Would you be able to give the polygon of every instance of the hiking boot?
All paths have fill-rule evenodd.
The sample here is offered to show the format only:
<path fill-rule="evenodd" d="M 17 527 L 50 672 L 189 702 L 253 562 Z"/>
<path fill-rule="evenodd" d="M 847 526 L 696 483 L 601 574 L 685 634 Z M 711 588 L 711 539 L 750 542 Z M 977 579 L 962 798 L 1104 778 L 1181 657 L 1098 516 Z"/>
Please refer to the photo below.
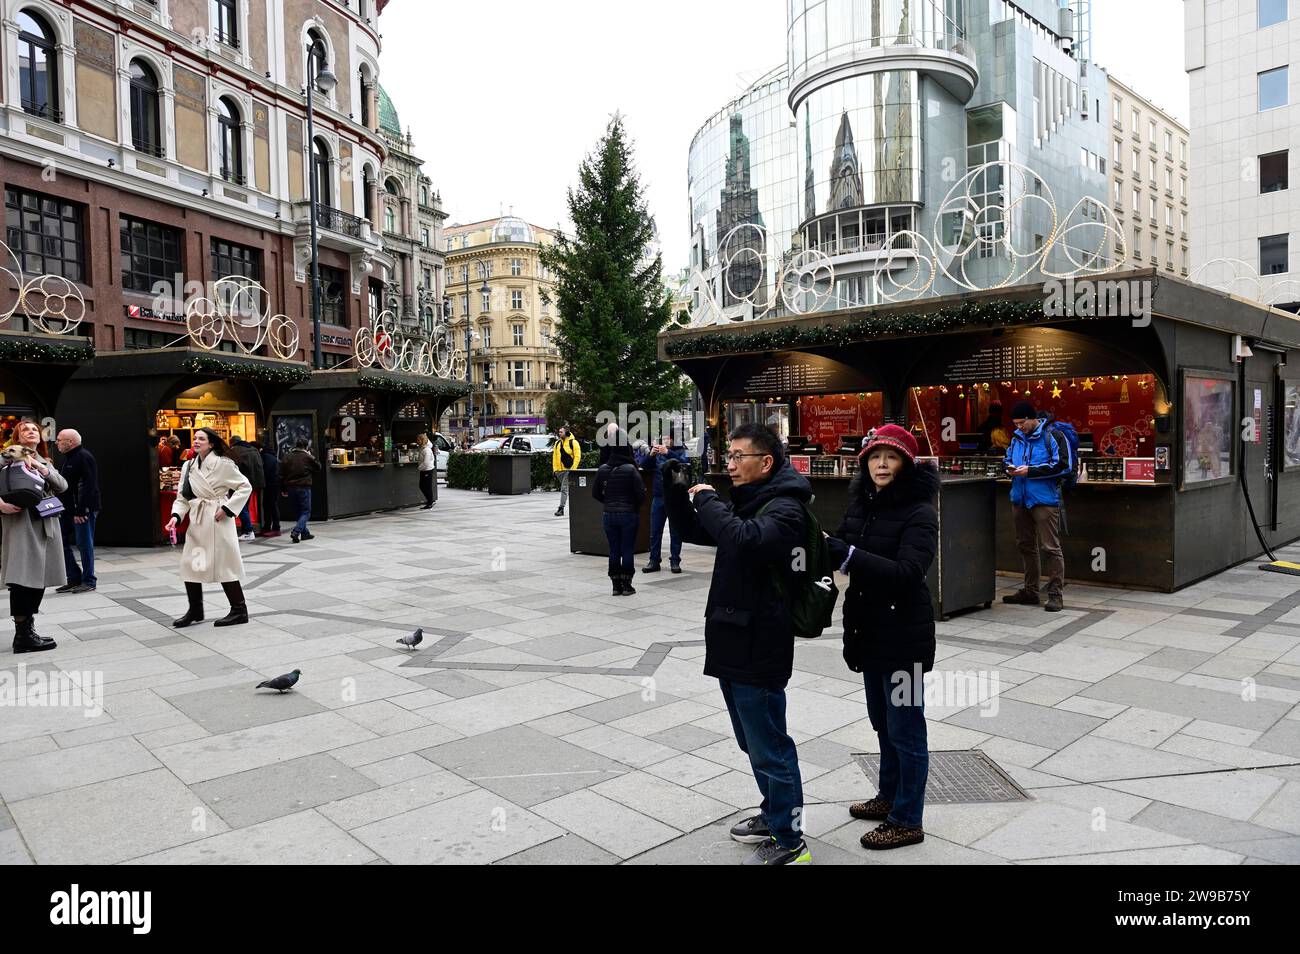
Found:
<path fill-rule="evenodd" d="M 300 541 L 300 535 L 298 531 L 294 531 L 290 533 L 292 544 L 298 544 Z"/>
<path fill-rule="evenodd" d="M 1063 608 L 1063 604 L 1061 594 L 1049 594 L 1044 610 L 1048 612 L 1060 612 Z"/>
<path fill-rule="evenodd" d="M 680 574 L 682 571 L 681 566 L 679 562 L 674 562 L 670 564 L 670 569 L 671 573 L 676 574 Z"/>
<path fill-rule="evenodd" d="M 314 539 L 314 535 L 309 532 L 305 530 L 300 535 L 302 540 L 309 540 Z"/>
<path fill-rule="evenodd" d="M 644 566 L 642 570 L 643 573 L 649 573 L 660 572 L 661 568 L 661 564 L 657 561 L 653 561 Z"/>
<path fill-rule="evenodd" d="M 556 509 L 554 516 L 559 517 L 564 516 L 565 512 L 564 508 L 563 507 Z"/>
<path fill-rule="evenodd" d="M 772 837 L 766 842 L 758 846 L 750 857 L 743 864 L 748 865 L 766 865 L 811 864 L 811 855 L 805 841 L 801 840 L 797 847 L 790 849 L 783 847 Z"/>
<path fill-rule="evenodd" d="M 761 844 L 772 839 L 772 834 L 762 813 L 742 821 L 733 826 L 730 830 L 730 837 L 741 844 Z"/>
<path fill-rule="evenodd" d="M 625 575 L 622 577 L 623 595 L 635 595 L 636 591 L 632 584 L 632 575 Z"/>
<path fill-rule="evenodd" d="M 924 833 L 922 827 L 906 827 L 887 821 L 875 829 L 862 835 L 859 841 L 863 847 L 874 850 L 886 850 L 921 843 L 924 839 Z"/>
<path fill-rule="evenodd" d="M 882 798 L 876 797 L 864 802 L 851 804 L 848 811 L 853 818 L 861 820 L 886 820 L 893 805 Z"/>
<path fill-rule="evenodd" d="M 1002 602 L 1006 604 L 1021 605 L 1039 605 L 1040 601 L 1036 595 L 1032 595 L 1022 589 L 1013 594 L 1002 596 Z"/>
<path fill-rule="evenodd" d="M 612 596 L 619 596 L 624 595 L 622 576 L 611 576 L 612 588 Z"/>

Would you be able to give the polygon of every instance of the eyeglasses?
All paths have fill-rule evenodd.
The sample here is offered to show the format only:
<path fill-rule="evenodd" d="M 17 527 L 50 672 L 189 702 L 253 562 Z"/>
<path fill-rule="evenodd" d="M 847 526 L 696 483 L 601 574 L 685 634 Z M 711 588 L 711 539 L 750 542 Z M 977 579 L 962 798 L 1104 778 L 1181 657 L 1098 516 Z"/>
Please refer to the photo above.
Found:
<path fill-rule="evenodd" d="M 726 455 L 726 460 L 729 462 L 736 462 L 743 458 L 750 457 L 758 457 L 771 456 L 766 454 L 757 452 L 753 453 L 747 453 L 731 452 Z"/>

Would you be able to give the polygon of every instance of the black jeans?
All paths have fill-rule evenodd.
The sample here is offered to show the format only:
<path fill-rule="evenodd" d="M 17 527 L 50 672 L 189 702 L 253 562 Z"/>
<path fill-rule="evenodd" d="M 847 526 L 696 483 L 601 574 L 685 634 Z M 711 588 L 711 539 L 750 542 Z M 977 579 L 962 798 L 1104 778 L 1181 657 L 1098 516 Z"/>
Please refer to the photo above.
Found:
<path fill-rule="evenodd" d="M 429 471 L 421 471 L 419 475 L 419 483 L 420 491 L 425 498 L 426 504 L 432 505 L 434 501 L 433 492 L 433 482 L 436 471 L 431 470 Z"/>
<path fill-rule="evenodd" d="M 279 507 L 280 493 L 280 488 L 278 484 L 269 484 L 261 491 L 260 506 L 260 518 L 263 531 L 280 531 Z"/>
<path fill-rule="evenodd" d="M 16 618 L 28 618 L 38 613 L 44 594 L 44 588 L 31 588 L 15 584 L 8 584 L 11 615 Z"/>
<path fill-rule="evenodd" d="M 605 512 L 602 521 L 609 548 L 608 572 L 611 579 L 621 575 L 631 579 L 635 572 L 634 551 L 639 522 L 639 513 Z"/>

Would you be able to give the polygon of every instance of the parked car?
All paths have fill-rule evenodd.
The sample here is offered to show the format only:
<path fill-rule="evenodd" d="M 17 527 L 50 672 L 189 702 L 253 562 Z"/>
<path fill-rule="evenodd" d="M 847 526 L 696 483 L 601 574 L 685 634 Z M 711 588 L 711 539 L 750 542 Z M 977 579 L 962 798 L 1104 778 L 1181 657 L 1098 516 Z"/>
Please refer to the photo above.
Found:
<path fill-rule="evenodd" d="M 517 446 L 520 439 L 528 443 L 531 452 L 542 452 L 550 450 L 558 439 L 557 435 L 549 434 L 526 434 L 522 435 L 516 435 L 515 441 Z"/>
<path fill-rule="evenodd" d="M 493 452 L 502 448 L 502 446 L 509 438 L 505 436 L 497 436 L 484 439 L 470 448 L 472 452 Z"/>
<path fill-rule="evenodd" d="M 441 433 L 436 432 L 433 437 L 436 468 L 436 472 L 445 475 L 447 469 L 449 456 L 454 447 L 452 440 Z"/>

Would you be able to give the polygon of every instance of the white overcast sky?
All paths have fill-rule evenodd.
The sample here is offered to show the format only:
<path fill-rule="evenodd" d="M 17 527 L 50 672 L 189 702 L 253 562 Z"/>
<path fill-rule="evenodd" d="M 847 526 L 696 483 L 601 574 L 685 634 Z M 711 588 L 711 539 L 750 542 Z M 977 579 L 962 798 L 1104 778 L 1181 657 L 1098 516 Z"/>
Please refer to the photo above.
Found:
<path fill-rule="evenodd" d="M 686 265 L 689 246 L 686 165 L 690 139 L 706 119 L 784 57 L 786 0 L 662 0 L 654 5 L 626 0 L 482 0 L 474 4 L 431 3 L 426 0 L 391 0 L 380 20 L 382 34 L 381 77 L 442 199 L 451 223 L 475 221 L 509 211 L 543 227 L 566 222 L 565 190 L 575 181 L 578 163 L 595 145 L 613 111 L 622 112 L 635 142 L 637 162 L 660 233 L 667 274 Z M 1185 123 L 1189 117 L 1187 76 L 1183 69 L 1183 0 L 1093 0 L 1093 60 Z"/>

